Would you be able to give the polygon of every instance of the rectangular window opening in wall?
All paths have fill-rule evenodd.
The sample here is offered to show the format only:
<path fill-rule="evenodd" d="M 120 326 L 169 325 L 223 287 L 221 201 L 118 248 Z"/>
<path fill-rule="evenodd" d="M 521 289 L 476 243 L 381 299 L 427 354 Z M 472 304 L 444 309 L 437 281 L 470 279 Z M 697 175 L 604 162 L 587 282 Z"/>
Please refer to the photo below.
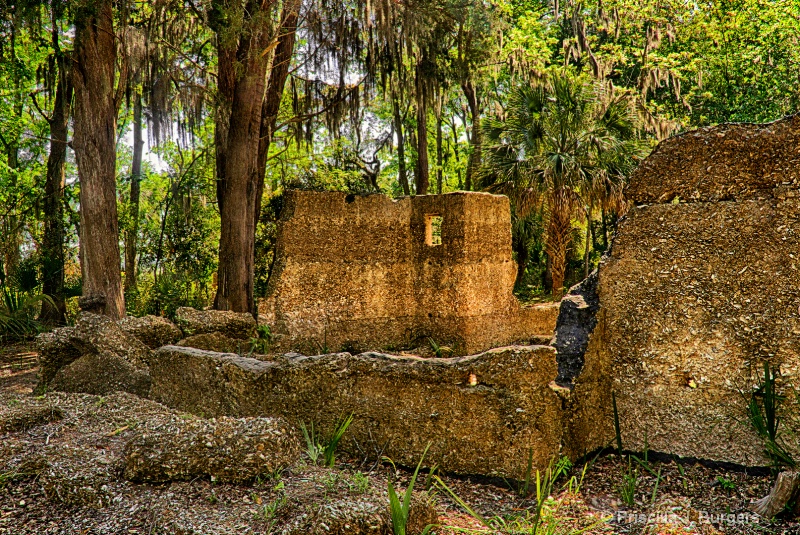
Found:
<path fill-rule="evenodd" d="M 442 228 L 443 216 L 436 214 L 428 214 L 425 216 L 426 230 L 426 244 L 429 246 L 437 246 L 442 244 Z"/>

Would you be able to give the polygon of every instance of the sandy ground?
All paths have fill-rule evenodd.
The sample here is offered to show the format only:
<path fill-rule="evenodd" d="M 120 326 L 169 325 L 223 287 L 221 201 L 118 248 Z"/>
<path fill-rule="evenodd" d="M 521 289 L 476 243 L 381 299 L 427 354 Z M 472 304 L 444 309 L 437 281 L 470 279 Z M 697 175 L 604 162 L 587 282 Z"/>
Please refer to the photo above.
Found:
<path fill-rule="evenodd" d="M 23 407 L 53 407 L 57 417 L 41 419 L 31 426 L 0 435 L 0 534 L 70 534 L 177 533 L 181 534 L 274 533 L 392 533 L 387 523 L 387 481 L 404 490 L 410 476 L 409 471 L 397 470 L 388 462 L 341 458 L 334 469 L 315 467 L 307 458 L 281 472 L 245 485 L 218 484 L 206 479 L 150 485 L 127 482 L 113 468 L 113 460 L 137 431 L 137 422 L 160 415 L 161 407 L 128 395 L 108 397 L 52 394 L 40 399 L 30 395 L 36 382 L 36 355 L 31 344 L 18 344 L 0 349 L 0 418 Z M 800 534 L 800 524 L 784 519 L 768 522 L 749 513 L 748 504 L 768 492 L 772 479 L 768 472 L 732 467 L 711 467 L 684 461 L 646 459 L 642 453 L 636 459 L 608 454 L 582 462 L 555 483 L 551 496 L 543 499 L 543 523 L 537 533 L 634 534 Z M 441 484 L 424 472 L 416 489 L 428 489 L 439 519 L 432 533 L 533 533 L 537 506 L 535 477 L 524 497 L 513 482 L 441 475 Z M 20 469 L 20 459 L 46 458 L 53 455 L 50 471 Z M 97 503 L 81 489 L 92 487 L 92 478 L 103 476 L 96 487 L 104 498 Z M 459 499 L 485 520 L 483 524 L 457 503 Z M 622 500 L 626 480 L 632 504 Z M 110 469 L 96 461 L 108 457 Z M 66 451 L 78 452 L 72 457 L 61 454 Z"/>

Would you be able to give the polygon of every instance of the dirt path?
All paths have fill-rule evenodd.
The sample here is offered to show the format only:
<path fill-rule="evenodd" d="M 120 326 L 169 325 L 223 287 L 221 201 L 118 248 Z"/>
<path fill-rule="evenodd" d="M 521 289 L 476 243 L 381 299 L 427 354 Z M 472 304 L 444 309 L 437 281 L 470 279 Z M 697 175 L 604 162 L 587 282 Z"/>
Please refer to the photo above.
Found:
<path fill-rule="evenodd" d="M 17 394 L 30 394 L 37 383 L 38 364 L 35 344 L 31 342 L 23 342 L 0 347 L 0 391 Z"/>

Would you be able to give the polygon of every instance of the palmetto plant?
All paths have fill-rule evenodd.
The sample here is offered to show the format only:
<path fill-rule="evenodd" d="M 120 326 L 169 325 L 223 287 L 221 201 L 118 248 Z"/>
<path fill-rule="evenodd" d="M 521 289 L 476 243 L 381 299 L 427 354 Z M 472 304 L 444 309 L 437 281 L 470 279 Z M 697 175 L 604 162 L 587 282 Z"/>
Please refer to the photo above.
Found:
<path fill-rule="evenodd" d="M 55 307 L 54 301 L 48 296 L 34 293 L 33 288 L 35 281 L 31 284 L 24 280 L 20 281 L 12 277 L 7 277 L 0 272 L 0 341 L 20 340 L 35 335 L 40 331 L 41 325 L 35 317 L 39 312 L 42 302 L 47 302 Z"/>
<path fill-rule="evenodd" d="M 557 74 L 538 86 L 521 85 L 513 90 L 504 112 L 485 121 L 486 156 L 483 174 L 483 187 L 510 195 L 517 216 L 524 217 L 536 209 L 542 212 L 545 230 L 545 249 L 551 261 L 554 299 L 559 297 L 564 284 L 567 252 L 572 241 L 572 224 L 575 217 L 590 218 L 594 208 L 601 205 L 618 210 L 622 208 L 622 188 L 624 180 L 645 148 L 641 140 L 633 111 L 627 97 L 566 74 Z"/>

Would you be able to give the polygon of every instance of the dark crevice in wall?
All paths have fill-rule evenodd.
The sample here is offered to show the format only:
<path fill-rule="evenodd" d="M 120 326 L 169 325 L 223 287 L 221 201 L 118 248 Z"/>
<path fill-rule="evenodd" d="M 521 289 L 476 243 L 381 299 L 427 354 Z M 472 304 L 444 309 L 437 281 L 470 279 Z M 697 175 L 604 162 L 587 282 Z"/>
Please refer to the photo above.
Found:
<path fill-rule="evenodd" d="M 600 308 L 600 301 L 598 293 L 598 269 L 595 269 L 585 280 L 570 289 L 569 293 L 562 299 L 554 337 L 551 344 L 557 351 L 558 376 L 555 381 L 557 385 L 571 389 L 575 378 L 580 374 L 584 365 L 584 356 L 588 346 L 589 339 L 597 323 L 596 315 Z"/>

